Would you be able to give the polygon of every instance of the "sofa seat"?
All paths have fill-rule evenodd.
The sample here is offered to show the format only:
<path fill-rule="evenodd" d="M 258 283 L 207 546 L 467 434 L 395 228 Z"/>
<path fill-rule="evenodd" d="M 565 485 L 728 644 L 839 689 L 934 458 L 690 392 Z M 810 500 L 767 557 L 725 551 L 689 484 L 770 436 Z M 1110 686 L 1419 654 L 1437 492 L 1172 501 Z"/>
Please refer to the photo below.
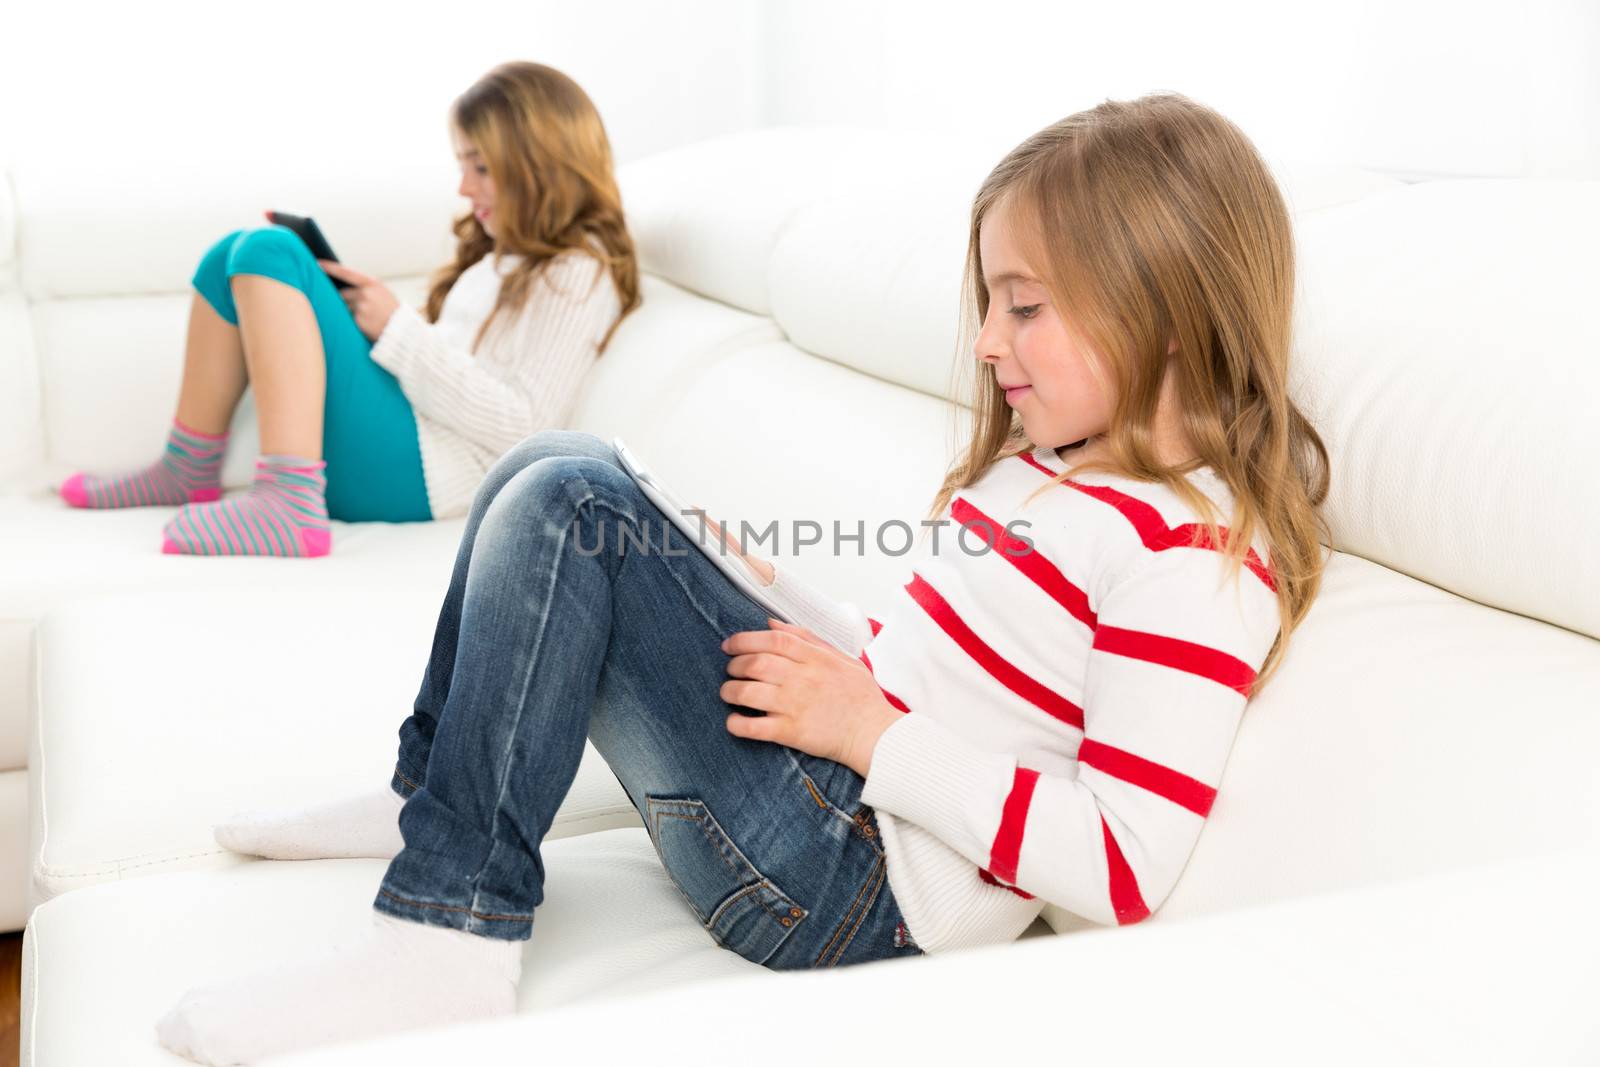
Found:
<path fill-rule="evenodd" d="M 769 972 L 713 945 L 657 863 L 645 830 L 633 827 L 563 839 L 549 844 L 546 894 L 525 949 L 518 1013 L 512 1018 L 327 1047 L 263 1062 L 278 1067 L 386 1067 L 395 1063 L 620 1062 L 685 1065 L 732 1060 L 736 1049 L 757 1049 L 760 1063 L 814 1063 L 816 1042 L 786 1039 L 801 1027 L 863 1062 L 949 1062 L 993 1055 L 996 1029 L 953 1021 L 980 1017 L 1012 1023 L 1003 1043 L 1011 1055 L 1102 1062 L 1362 1063 L 1443 1062 L 1459 1065 L 1585 1062 L 1600 1045 L 1592 1008 L 1600 961 L 1570 947 L 1600 940 L 1600 917 L 1577 901 L 1541 902 L 1548 886 L 1595 884 L 1600 855 L 1575 849 L 1191 920 L 1160 914 L 1137 926 L 1064 937 L 1023 935 L 1017 943 L 815 972 Z M 56 898 L 33 913 L 23 964 L 22 1067 L 104 1064 L 171 1067 L 181 1062 L 156 1044 L 153 1024 L 191 985 L 310 954 L 351 935 L 364 920 L 384 867 L 375 859 L 248 863 L 226 870 L 171 874 L 91 887 Z"/>
<path fill-rule="evenodd" d="M 433 595 L 376 587 L 355 598 L 342 591 L 240 589 L 126 594 L 75 603 L 49 614 L 41 630 L 40 716 L 29 763 L 34 790 L 30 799 L 34 903 L 84 885 L 184 868 L 228 866 L 241 859 L 215 843 L 210 826 L 238 809 L 329 800 L 367 789 L 387 788 L 394 765 L 400 722 L 409 714 L 426 665 L 443 587 Z M 552 826 L 551 837 L 643 822 L 600 754 L 587 744 L 579 773 Z M 161 647 L 181 647 L 189 665 L 176 677 Z M 241 677 L 239 651 L 247 649 L 254 666 Z M 95 670 L 82 669 L 84 649 L 95 649 Z"/>
<path fill-rule="evenodd" d="M 1591 771 L 1600 740 L 1592 698 L 1600 689 L 1600 645 L 1584 636 L 1477 604 L 1354 556 L 1335 553 L 1324 587 L 1276 679 L 1251 704 L 1229 759 L 1226 784 L 1164 913 L 1189 916 L 1403 877 L 1457 869 L 1592 838 L 1600 820 L 1600 778 Z M 335 595 L 309 601 L 302 593 L 229 590 L 139 594 L 86 600 L 51 613 L 41 630 L 40 720 L 32 759 L 34 888 L 38 901 L 94 882 L 240 862 L 213 842 L 210 826 L 239 807 L 322 799 L 388 783 L 401 722 L 420 682 L 439 605 L 407 591 L 374 592 L 355 604 Z M 573 789 L 558 813 L 552 838 L 641 822 L 604 758 L 589 744 Z M 241 678 L 241 647 L 270 663 L 303 647 L 322 650 L 293 673 L 255 670 Z M 149 635 L 182 644 L 196 664 L 182 679 L 173 679 Z M 1060 908 L 1047 916 L 1063 932 L 1090 925 Z M 100 670 L 82 670 L 84 650 L 97 650 Z"/>

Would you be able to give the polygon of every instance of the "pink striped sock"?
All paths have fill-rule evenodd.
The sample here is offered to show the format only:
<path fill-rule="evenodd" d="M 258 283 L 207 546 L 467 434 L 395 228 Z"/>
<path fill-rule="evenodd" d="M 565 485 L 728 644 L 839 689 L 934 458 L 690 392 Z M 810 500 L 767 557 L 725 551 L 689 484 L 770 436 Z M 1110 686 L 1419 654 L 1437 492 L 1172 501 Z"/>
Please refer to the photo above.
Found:
<path fill-rule="evenodd" d="M 325 500 L 325 462 L 284 455 L 261 456 L 252 487 L 243 494 L 224 501 L 184 506 L 164 529 L 164 554 L 227 555 L 324 556 L 331 551 L 330 522 Z"/>
<path fill-rule="evenodd" d="M 81 508 L 117 508 L 215 501 L 221 497 L 220 475 L 228 434 L 212 435 L 199 432 L 174 419 L 163 454 L 158 461 L 145 468 L 114 476 L 101 477 L 86 473 L 76 473 L 62 484 L 59 493 L 70 506 Z"/>

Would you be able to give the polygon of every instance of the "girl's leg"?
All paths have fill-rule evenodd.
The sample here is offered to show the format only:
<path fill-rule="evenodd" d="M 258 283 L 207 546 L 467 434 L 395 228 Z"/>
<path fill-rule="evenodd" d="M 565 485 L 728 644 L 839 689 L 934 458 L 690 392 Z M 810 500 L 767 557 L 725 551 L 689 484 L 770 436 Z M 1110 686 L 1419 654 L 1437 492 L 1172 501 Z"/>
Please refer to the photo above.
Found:
<path fill-rule="evenodd" d="M 185 353 L 185 365 L 176 414 L 178 421 L 210 435 L 227 435 L 235 411 L 249 380 L 244 348 L 238 323 L 225 320 L 197 290 L 192 296 Z M 212 265 L 203 260 L 201 270 L 221 271 L 225 254 L 218 255 L 208 252 Z M 223 240 L 231 241 L 236 233 Z"/>
<path fill-rule="evenodd" d="M 553 456 L 527 466 L 499 491 L 477 530 L 461 602 L 451 682 L 432 738 L 425 781 L 413 789 L 400 818 L 406 846 L 390 864 L 374 904 L 385 931 L 338 955 L 193 993 L 163 1022 L 164 1030 L 245 1060 L 322 1042 L 442 1022 L 429 1000 L 476 988 L 481 1006 L 496 998 L 507 958 L 494 953 L 529 937 L 545 879 L 540 844 L 575 774 L 586 736 L 592 737 L 634 800 L 686 905 L 714 941 L 765 967 L 784 969 L 833 966 L 920 952 L 895 935 L 903 918 L 887 890 L 885 859 L 871 811 L 859 802 L 861 778 L 839 764 L 727 733 L 720 686 L 727 676 L 721 641 L 735 631 L 764 627 L 764 612 L 742 594 L 649 503 L 615 462 Z M 477 979 L 432 966 L 428 940 L 448 931 L 482 947 Z"/>
<path fill-rule="evenodd" d="M 253 486 L 243 495 L 225 502 L 185 506 L 164 530 L 163 551 L 172 554 L 321 556 L 331 549 L 325 466 L 321 458 L 326 369 L 325 318 L 315 305 L 316 282 L 332 287 L 293 234 L 279 226 L 242 231 L 228 248 L 222 267 L 226 287 L 201 289 L 222 317 L 238 324 L 261 423 L 261 453 Z M 344 320 L 351 317 L 339 301 Z"/>
<path fill-rule="evenodd" d="M 322 459 L 323 402 L 325 391 L 325 358 L 320 330 L 307 298 L 300 290 L 266 275 L 235 274 L 231 283 L 240 315 L 240 331 L 259 416 L 261 452 L 265 455 L 291 455 L 314 461 Z"/>
<path fill-rule="evenodd" d="M 484 516 L 502 489 L 522 470 L 542 459 L 561 456 L 586 457 L 620 465 L 612 448 L 591 434 L 548 429 L 532 435 L 502 455 L 479 486 L 462 535 L 451 578 L 438 617 L 431 653 L 412 712 L 399 728 L 399 748 L 395 771 L 387 785 L 317 805 L 244 811 L 232 815 L 213 827 L 217 842 L 234 851 L 276 859 L 298 859 L 363 857 L 392 858 L 404 846 L 397 820 L 404 796 L 425 780 L 430 747 L 451 686 L 460 634 L 461 612 L 473 550 Z"/>
<path fill-rule="evenodd" d="M 85 472 L 72 475 L 59 489 L 66 502 L 76 507 L 99 508 L 182 504 L 213 501 L 221 497 L 220 475 L 231 419 L 247 382 L 246 364 L 237 319 L 220 313 L 206 294 L 226 290 L 225 266 L 229 250 L 242 231 L 233 231 L 214 244 L 202 258 L 194 276 L 195 291 L 191 303 L 182 382 L 176 414 L 161 458 L 147 467 L 113 476 L 98 476 Z"/>

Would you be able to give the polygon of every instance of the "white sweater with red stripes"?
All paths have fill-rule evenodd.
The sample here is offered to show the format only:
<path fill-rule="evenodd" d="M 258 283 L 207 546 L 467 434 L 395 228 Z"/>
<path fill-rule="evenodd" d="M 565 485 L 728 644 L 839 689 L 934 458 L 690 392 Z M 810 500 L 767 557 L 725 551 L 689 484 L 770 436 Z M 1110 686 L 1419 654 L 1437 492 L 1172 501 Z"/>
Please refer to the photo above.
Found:
<path fill-rule="evenodd" d="M 497 263 L 492 253 L 464 270 L 446 295 L 437 323 L 429 323 L 416 308 L 398 306 L 371 349 L 371 358 L 395 376 L 414 411 L 427 496 L 434 520 L 465 514 L 486 472 L 504 452 L 538 430 L 566 426 L 588 372 L 599 358 L 599 345 L 621 312 L 620 299 L 609 272 L 597 257 L 573 250 L 552 258 L 538 273 L 521 307 L 503 310 L 474 350 L 475 336 L 495 305 L 504 278 L 523 258 L 506 252 Z"/>
<path fill-rule="evenodd" d="M 882 734 L 873 753 L 860 801 L 876 810 L 892 888 L 915 943 L 928 953 L 1014 940 L 1050 902 L 1098 924 L 1132 923 L 1147 917 L 1170 894 L 1192 852 L 1214 800 L 1252 682 L 1279 632 L 1279 607 L 1263 541 L 1256 541 L 1238 580 L 1226 581 L 1220 551 L 1187 545 L 1199 517 L 1163 486 L 1090 471 L 1045 491 L 1023 510 L 1023 499 L 1067 466 L 1051 447 L 999 460 L 976 484 L 954 495 L 935 543 L 926 529 L 912 572 L 880 624 L 852 604 L 832 601 L 778 566 L 769 591 L 803 625 L 866 662 L 889 702 L 905 714 Z M 1207 467 L 1189 477 L 1217 505 L 1224 538 L 1233 498 L 1222 479 Z"/>

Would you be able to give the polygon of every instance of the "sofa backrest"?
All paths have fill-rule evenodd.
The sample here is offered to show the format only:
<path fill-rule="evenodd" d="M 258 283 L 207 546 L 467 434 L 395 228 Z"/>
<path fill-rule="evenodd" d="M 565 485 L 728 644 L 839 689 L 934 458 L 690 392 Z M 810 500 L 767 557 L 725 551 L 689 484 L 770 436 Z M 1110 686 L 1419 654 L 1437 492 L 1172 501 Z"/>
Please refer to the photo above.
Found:
<path fill-rule="evenodd" d="M 1299 281 L 1292 390 L 1331 451 L 1333 482 L 1326 508 L 1335 546 L 1479 601 L 1600 637 L 1600 565 L 1581 549 L 1600 523 L 1599 437 L 1594 416 L 1600 394 L 1600 323 L 1588 312 L 1600 270 L 1589 250 L 1600 236 L 1600 189 L 1588 182 L 1463 180 L 1406 184 L 1352 168 L 1276 165 L 1296 223 Z M 757 397 L 767 402 L 740 431 L 798 463 L 849 481 L 854 427 L 880 409 L 898 412 L 872 440 L 907 454 L 916 479 L 935 483 L 959 435 L 960 397 L 952 390 L 961 271 L 970 196 L 1004 147 L 952 145 L 932 136 L 843 129 L 788 129 L 735 134 L 627 164 L 620 172 L 631 227 L 657 293 L 700 293 L 734 315 L 681 342 L 712 345 L 674 372 L 673 395 L 708 419 Z M 160 170 L 53 170 L 42 160 L 12 165 L 0 201 L 0 478 L 46 458 L 58 465 L 109 466 L 160 445 L 179 378 L 189 274 L 207 243 L 271 205 L 316 214 L 336 248 L 352 263 L 393 280 L 409 300 L 450 248 L 445 223 L 457 206 L 449 163 L 428 156 L 334 175 L 263 170 L 185 178 L 179 192 Z M 620 376 L 599 375 L 584 398 L 586 425 L 606 429 L 617 411 L 651 412 L 691 453 L 700 427 L 653 406 Z M 638 317 L 616 344 L 650 349 L 689 301 L 675 298 Z M 808 407 L 780 394 L 816 371 L 801 356 L 849 370 Z M 934 485 L 874 496 L 893 512 L 915 518 Z M 229 456 L 227 484 L 245 484 L 254 453 L 241 448 Z M 253 441 L 253 408 L 247 396 L 234 429 Z"/>

